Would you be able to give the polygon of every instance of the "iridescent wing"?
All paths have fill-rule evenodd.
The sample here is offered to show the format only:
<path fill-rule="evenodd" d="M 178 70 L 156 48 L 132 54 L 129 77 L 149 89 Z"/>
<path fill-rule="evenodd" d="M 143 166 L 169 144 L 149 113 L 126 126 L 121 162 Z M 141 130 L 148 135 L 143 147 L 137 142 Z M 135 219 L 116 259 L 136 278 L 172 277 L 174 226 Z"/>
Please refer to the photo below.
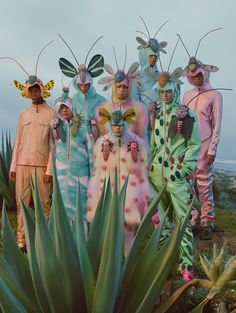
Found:
<path fill-rule="evenodd" d="M 93 56 L 89 63 L 87 70 L 87 71 L 91 76 L 92 77 L 97 77 L 103 73 L 104 69 L 104 59 L 102 55 L 98 54 L 94 56 Z"/>
<path fill-rule="evenodd" d="M 60 58 L 59 61 L 59 65 L 62 72 L 65 76 L 73 78 L 78 74 L 77 70 L 74 66 L 74 65 L 64 58 Z"/>

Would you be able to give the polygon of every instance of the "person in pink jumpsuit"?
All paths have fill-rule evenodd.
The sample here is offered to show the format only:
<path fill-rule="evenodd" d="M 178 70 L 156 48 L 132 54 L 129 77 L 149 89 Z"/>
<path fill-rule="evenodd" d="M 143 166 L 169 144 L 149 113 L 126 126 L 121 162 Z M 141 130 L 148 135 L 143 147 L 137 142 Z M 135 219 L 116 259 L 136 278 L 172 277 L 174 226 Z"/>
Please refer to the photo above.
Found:
<path fill-rule="evenodd" d="M 183 105 L 187 105 L 191 109 L 197 113 L 199 124 L 201 140 L 201 146 L 200 155 L 193 180 L 195 184 L 195 189 L 200 201 L 201 208 L 200 223 L 201 227 L 200 238 L 203 240 L 211 239 L 214 228 L 214 201 L 212 188 L 213 180 L 213 166 L 217 151 L 217 147 L 220 139 L 222 112 L 222 96 L 218 91 L 213 89 L 209 81 L 210 73 L 218 70 L 218 68 L 212 65 L 206 65 L 195 58 L 190 58 L 186 73 L 189 83 L 195 87 L 192 90 L 185 92 L 183 99 Z M 198 212 L 195 207 L 192 212 L 192 226 L 195 226 L 198 218 Z"/>

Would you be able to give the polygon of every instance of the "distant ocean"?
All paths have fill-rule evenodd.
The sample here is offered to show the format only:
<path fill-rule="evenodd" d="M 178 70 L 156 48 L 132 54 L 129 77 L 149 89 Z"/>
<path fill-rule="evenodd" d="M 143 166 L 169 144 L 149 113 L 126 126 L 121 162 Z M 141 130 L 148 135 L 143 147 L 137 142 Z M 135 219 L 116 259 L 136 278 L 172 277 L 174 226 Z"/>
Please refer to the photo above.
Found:
<path fill-rule="evenodd" d="M 216 159 L 214 163 L 214 165 L 215 169 L 228 171 L 235 172 L 236 174 L 236 160 L 219 159 Z"/>

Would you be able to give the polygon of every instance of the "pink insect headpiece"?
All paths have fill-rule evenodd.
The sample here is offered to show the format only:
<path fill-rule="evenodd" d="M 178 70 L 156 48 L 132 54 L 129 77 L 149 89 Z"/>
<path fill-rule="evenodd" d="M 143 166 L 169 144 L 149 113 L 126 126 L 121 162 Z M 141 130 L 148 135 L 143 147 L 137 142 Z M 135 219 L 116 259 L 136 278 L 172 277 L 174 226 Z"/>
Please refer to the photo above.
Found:
<path fill-rule="evenodd" d="M 125 69 L 127 57 L 127 49 L 125 46 L 125 60 L 124 65 L 122 69 L 119 68 L 116 55 L 114 48 L 113 48 L 117 69 L 116 73 L 114 70 L 110 65 L 106 64 L 104 65 L 104 69 L 111 75 L 106 77 L 101 78 L 98 82 L 98 84 L 105 85 L 103 89 L 103 91 L 107 91 L 112 85 L 117 84 L 124 84 L 128 87 L 130 85 L 130 81 L 132 81 L 137 85 L 142 86 L 142 84 L 139 80 L 137 70 L 139 67 L 139 63 L 137 62 L 132 63 L 127 72 L 128 73 L 125 73 Z"/>
<path fill-rule="evenodd" d="M 190 77 L 196 76 L 199 73 L 203 71 L 210 73 L 211 72 L 215 72 L 219 70 L 219 68 L 213 65 L 210 65 L 204 64 L 196 58 L 200 45 L 201 41 L 209 34 L 215 31 L 221 30 L 223 28 L 216 28 L 218 29 L 214 29 L 208 32 L 203 36 L 200 39 L 197 46 L 196 51 L 193 57 L 191 57 L 180 35 L 178 33 L 177 35 L 181 41 L 181 42 L 189 57 L 189 61 L 187 66 L 184 70 L 184 75 Z"/>

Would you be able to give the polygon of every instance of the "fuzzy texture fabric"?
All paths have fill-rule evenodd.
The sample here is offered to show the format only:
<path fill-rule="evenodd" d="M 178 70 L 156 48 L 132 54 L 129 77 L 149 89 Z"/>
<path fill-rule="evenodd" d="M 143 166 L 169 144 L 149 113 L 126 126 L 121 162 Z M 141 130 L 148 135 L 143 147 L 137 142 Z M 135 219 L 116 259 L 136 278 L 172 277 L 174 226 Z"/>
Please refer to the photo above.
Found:
<path fill-rule="evenodd" d="M 213 165 L 209 166 L 207 163 L 207 155 L 211 155 L 215 156 L 217 152 L 217 149 L 220 138 L 223 103 L 221 94 L 215 90 L 210 90 L 212 87 L 209 81 L 209 72 L 199 67 L 197 71 L 202 73 L 205 81 L 201 87 L 194 86 L 191 79 L 191 75 L 187 76 L 188 80 L 194 87 L 192 90 L 185 92 L 183 99 L 183 105 L 187 105 L 197 114 L 198 118 L 201 140 L 201 150 L 196 172 L 194 178 L 196 189 L 201 205 L 201 215 L 200 219 L 203 226 L 208 225 L 214 227 L 214 204 L 212 187 L 213 183 Z M 198 96 L 197 95 L 203 91 L 208 91 Z M 193 99 L 196 95 L 197 97 Z"/>
<path fill-rule="evenodd" d="M 80 182 L 80 195 L 82 207 L 82 212 L 85 219 L 87 208 L 87 184 L 92 172 L 93 163 L 92 160 L 92 143 L 93 141 L 85 126 L 81 125 L 80 124 L 74 137 L 72 131 L 74 122 L 73 118 L 69 123 L 63 119 L 62 126 L 67 140 L 64 142 L 60 139 L 55 142 L 55 156 L 57 175 L 66 212 L 70 221 L 74 221 L 76 214 L 76 206 L 78 182 Z"/>
<path fill-rule="evenodd" d="M 149 192 L 149 188 L 147 176 L 147 155 L 143 140 L 133 133 L 129 132 L 125 132 L 120 140 L 111 133 L 106 134 L 104 137 L 100 137 L 97 141 L 94 148 L 94 170 L 88 186 L 88 209 L 87 218 L 90 223 L 93 220 L 103 185 L 105 180 L 107 181 L 110 176 L 113 188 L 115 170 L 117 169 L 118 177 L 118 189 L 120 191 L 128 175 L 129 176 L 128 187 L 127 187 L 124 213 L 125 223 L 130 226 L 137 226 L 140 222 L 143 215 L 148 206 Z M 128 143 L 134 139 L 138 144 L 139 149 L 137 162 L 134 162 L 131 154 L 131 150 L 128 149 Z M 103 143 L 108 140 L 114 144 L 111 150 L 107 161 L 104 160 L 102 150 Z"/>
<path fill-rule="evenodd" d="M 196 114 L 190 110 L 189 115 L 194 118 L 193 131 L 189 140 L 177 132 L 173 139 L 168 137 L 168 129 L 172 119 L 179 105 L 174 102 L 169 104 L 162 104 L 160 111 L 157 113 L 155 123 L 155 128 L 152 132 L 151 143 L 151 155 L 152 161 L 150 174 L 149 174 L 152 184 L 156 191 L 160 191 L 167 184 L 164 194 L 161 199 L 161 206 L 166 211 L 171 201 L 172 205 L 173 217 L 178 221 L 185 217 L 188 208 L 191 202 L 193 196 L 191 193 L 191 187 L 188 180 L 191 174 L 195 169 L 199 155 L 200 147 L 200 137 L 198 124 Z M 194 261 L 193 250 L 193 235 L 191 229 L 190 222 L 186 228 L 180 248 L 180 252 L 179 271 L 187 270 L 188 271 L 192 271 L 193 261 Z M 170 231 L 167 227 L 165 236 L 168 236 Z"/>

